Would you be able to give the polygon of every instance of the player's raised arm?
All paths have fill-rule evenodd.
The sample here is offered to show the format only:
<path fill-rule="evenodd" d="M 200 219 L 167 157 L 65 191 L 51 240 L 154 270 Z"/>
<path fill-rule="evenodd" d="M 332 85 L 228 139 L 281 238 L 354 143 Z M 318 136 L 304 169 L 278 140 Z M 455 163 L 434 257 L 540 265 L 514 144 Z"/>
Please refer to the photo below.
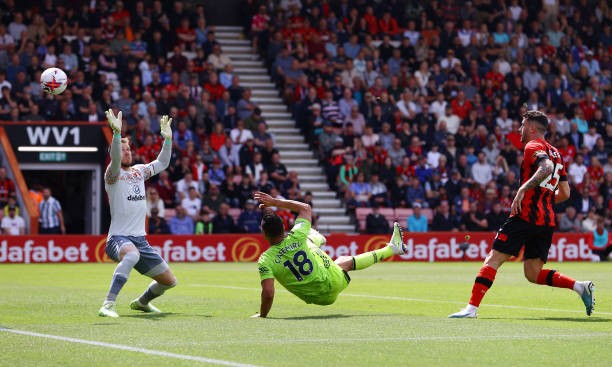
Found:
<path fill-rule="evenodd" d="M 158 174 L 167 168 L 170 162 L 171 157 L 172 145 L 172 131 L 170 126 L 173 119 L 166 115 L 163 115 L 160 120 L 160 133 L 164 139 L 161 150 L 158 156 L 155 161 L 151 162 L 149 165 L 150 168 L 147 173 L 147 179 L 154 175 Z"/>
<path fill-rule="evenodd" d="M 105 174 L 105 182 L 112 185 L 116 180 L 120 172 L 122 156 L 122 144 L 121 140 L 122 118 L 122 113 L 120 110 L 117 116 L 115 116 L 113 110 L 111 108 L 105 113 L 110 127 L 113 132 L 113 138 L 111 143 L 110 152 L 111 161 Z"/>
<path fill-rule="evenodd" d="M 298 218 L 304 218 L 310 222 L 312 218 L 312 213 L 310 205 L 306 203 L 291 200 L 274 198 L 271 196 L 263 192 L 256 192 L 254 195 L 254 199 L 260 201 L 260 208 L 267 207 L 280 207 L 298 213 Z"/>

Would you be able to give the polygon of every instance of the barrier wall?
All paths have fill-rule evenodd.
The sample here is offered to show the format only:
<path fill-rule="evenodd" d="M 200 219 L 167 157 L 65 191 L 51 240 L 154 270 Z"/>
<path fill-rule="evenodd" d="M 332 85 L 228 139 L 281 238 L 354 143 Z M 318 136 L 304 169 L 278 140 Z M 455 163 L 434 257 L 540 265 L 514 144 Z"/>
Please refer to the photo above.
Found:
<path fill-rule="evenodd" d="M 49 235 L 29 236 L 21 236 L 5 237 L 0 239 L 0 263 L 76 263 L 107 262 L 111 261 L 104 252 L 106 237 L 89 235 L 75 235 L 53 236 Z M 236 235 L 176 236 L 156 235 L 148 236 L 149 243 L 169 262 L 254 262 L 269 247 L 261 235 L 240 234 Z M 458 246 L 465 241 L 463 233 L 431 232 L 405 234 L 408 250 L 407 254 L 393 257 L 388 261 L 417 261 L 428 262 L 451 261 L 483 261 L 490 250 L 494 233 L 472 233 L 468 248 L 464 253 Z M 389 239 L 389 235 L 358 235 L 332 234 L 327 236 L 327 245 L 322 248 L 333 258 L 345 255 L 351 256 L 385 246 Z M 591 261 L 592 235 L 577 233 L 560 233 L 554 235 L 548 261 Z"/>

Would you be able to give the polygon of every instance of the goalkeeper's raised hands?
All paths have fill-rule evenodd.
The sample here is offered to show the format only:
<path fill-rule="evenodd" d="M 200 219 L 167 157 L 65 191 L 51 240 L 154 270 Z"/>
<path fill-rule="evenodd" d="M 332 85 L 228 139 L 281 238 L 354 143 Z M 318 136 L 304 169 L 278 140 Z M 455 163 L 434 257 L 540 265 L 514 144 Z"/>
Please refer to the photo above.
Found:
<path fill-rule="evenodd" d="M 160 120 L 160 132 L 163 138 L 168 140 L 172 140 L 172 131 L 170 126 L 173 119 L 166 115 L 163 115 Z"/>
<path fill-rule="evenodd" d="M 122 125 L 122 113 L 120 110 L 116 117 L 113 111 L 114 110 L 110 109 L 109 110 L 105 112 L 107 120 L 114 134 L 119 134 L 121 133 Z"/>

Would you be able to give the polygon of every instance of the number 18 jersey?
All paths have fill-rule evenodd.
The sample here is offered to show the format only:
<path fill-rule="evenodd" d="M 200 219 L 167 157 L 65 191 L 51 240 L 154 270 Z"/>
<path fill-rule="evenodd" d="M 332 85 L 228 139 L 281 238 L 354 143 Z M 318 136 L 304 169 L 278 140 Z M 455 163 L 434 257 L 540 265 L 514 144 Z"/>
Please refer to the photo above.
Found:
<path fill-rule="evenodd" d="M 327 270 L 330 266 L 334 266 L 333 262 L 327 254 L 318 248 L 309 246 L 307 237 L 310 231 L 311 223 L 306 219 L 298 218 L 291 230 L 282 242 L 272 246 L 261 255 L 258 261 L 259 272 L 261 280 L 274 278 L 289 291 L 307 303 L 312 303 L 331 290 Z"/>
<path fill-rule="evenodd" d="M 555 192 L 560 181 L 567 181 L 567 176 L 562 157 L 556 148 L 543 139 L 536 139 L 527 143 L 524 148 L 524 152 L 523 161 L 520 169 L 521 185 L 531 178 L 538 168 L 539 162 L 543 159 L 550 159 L 553 164 L 553 173 L 533 189 L 527 191 L 522 201 L 522 209 L 518 215 L 522 219 L 530 223 L 540 226 L 555 227 L 555 214 L 553 208 Z"/>

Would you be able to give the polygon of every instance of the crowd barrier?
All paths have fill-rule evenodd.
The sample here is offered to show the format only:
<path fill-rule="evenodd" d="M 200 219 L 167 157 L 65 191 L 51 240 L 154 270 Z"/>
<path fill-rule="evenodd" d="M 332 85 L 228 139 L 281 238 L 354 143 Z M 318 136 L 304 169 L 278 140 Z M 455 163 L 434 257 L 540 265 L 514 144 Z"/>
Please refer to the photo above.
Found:
<path fill-rule="evenodd" d="M 0 263 L 90 263 L 111 261 L 105 253 L 106 236 L 84 235 L 25 235 L 0 238 Z M 261 253 L 266 250 L 269 246 L 260 234 L 239 234 L 234 235 L 152 235 L 147 237 L 151 245 L 169 262 L 255 262 Z M 413 261 L 430 262 L 453 261 L 483 261 L 490 249 L 495 234 L 486 232 L 472 233 L 467 242 L 464 233 L 448 232 L 430 232 L 426 233 L 408 233 L 404 235 L 409 249 L 406 254 L 393 256 L 389 261 Z M 553 238 L 553 242 L 549 254 L 549 261 L 591 261 L 592 235 L 581 233 L 556 233 Z M 327 244 L 322 248 L 333 258 L 345 255 L 351 256 L 385 246 L 389 239 L 389 235 L 361 235 L 331 234 L 327 237 Z"/>

